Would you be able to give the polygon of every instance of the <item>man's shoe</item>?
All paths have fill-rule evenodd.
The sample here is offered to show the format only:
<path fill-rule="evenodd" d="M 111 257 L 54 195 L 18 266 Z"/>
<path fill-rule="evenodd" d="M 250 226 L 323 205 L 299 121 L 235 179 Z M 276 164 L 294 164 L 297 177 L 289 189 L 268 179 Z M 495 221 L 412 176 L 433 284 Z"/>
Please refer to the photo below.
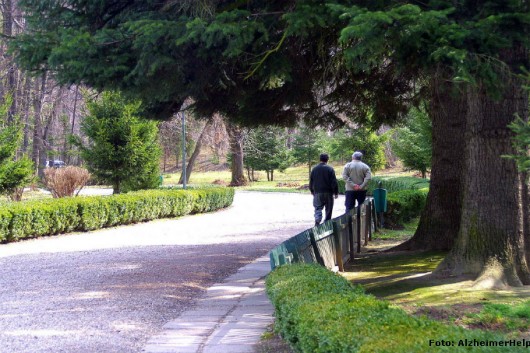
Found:
<path fill-rule="evenodd" d="M 315 224 L 315 226 L 319 226 L 320 224 L 321 223 L 316 221 Z"/>

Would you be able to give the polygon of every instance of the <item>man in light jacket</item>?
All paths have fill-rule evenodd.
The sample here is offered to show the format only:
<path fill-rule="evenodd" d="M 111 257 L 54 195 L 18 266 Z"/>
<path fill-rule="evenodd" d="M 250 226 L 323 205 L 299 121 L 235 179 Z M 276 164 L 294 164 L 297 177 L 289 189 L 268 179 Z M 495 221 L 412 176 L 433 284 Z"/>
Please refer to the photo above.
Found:
<path fill-rule="evenodd" d="M 360 206 L 364 203 L 366 196 L 367 190 L 366 190 L 368 183 L 371 178 L 371 172 L 369 166 L 361 161 L 363 154 L 357 150 L 352 156 L 352 161 L 345 165 L 342 176 L 345 182 L 345 199 L 346 213 L 355 207 L 355 201 Z"/>

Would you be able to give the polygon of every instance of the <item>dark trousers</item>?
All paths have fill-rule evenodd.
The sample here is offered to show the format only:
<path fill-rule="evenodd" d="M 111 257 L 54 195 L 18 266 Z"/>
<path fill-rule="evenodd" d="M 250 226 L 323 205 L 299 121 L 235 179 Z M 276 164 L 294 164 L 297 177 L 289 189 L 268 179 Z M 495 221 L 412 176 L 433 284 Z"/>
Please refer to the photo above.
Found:
<path fill-rule="evenodd" d="M 366 199 L 366 195 L 367 191 L 365 190 L 361 190 L 357 191 L 346 191 L 345 194 L 345 203 L 346 213 L 355 208 L 355 202 L 357 201 L 358 206 L 362 205 Z"/>
<path fill-rule="evenodd" d="M 315 193 L 313 196 L 313 205 L 315 209 L 314 217 L 316 223 L 320 223 L 322 219 L 323 214 L 322 212 L 325 206 L 325 221 L 330 220 L 332 216 L 332 212 L 334 204 L 334 197 L 332 193 Z"/>

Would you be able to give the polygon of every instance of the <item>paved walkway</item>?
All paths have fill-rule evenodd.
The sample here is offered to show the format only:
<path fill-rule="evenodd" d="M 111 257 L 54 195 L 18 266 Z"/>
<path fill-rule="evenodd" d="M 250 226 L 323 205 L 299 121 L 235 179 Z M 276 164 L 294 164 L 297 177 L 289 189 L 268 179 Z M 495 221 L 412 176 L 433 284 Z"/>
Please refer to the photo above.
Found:
<path fill-rule="evenodd" d="M 261 257 L 254 262 L 242 268 L 235 274 L 209 288 L 204 296 L 197 301 L 195 307 L 181 314 L 178 318 L 167 323 L 160 334 L 151 338 L 143 351 L 150 353 L 254 353 L 254 345 L 258 343 L 265 330 L 273 321 L 273 308 L 265 293 L 264 276 L 270 271 L 270 265 L 268 257 Z"/>

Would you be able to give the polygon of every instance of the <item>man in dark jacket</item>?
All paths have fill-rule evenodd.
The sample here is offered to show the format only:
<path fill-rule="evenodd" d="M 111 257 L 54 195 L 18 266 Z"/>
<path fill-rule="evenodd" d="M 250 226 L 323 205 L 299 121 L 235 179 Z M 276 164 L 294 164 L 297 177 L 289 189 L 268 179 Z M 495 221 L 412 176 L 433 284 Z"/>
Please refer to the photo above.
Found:
<path fill-rule="evenodd" d="M 315 226 L 319 225 L 322 220 L 322 213 L 324 206 L 326 209 L 325 218 L 324 220 L 326 221 L 331 219 L 334 202 L 334 198 L 338 198 L 338 185 L 334 169 L 327 164 L 329 157 L 327 154 L 320 154 L 320 163 L 312 169 L 310 176 L 310 182 L 309 186 L 311 193 L 313 196 L 313 205 L 315 209 Z"/>

